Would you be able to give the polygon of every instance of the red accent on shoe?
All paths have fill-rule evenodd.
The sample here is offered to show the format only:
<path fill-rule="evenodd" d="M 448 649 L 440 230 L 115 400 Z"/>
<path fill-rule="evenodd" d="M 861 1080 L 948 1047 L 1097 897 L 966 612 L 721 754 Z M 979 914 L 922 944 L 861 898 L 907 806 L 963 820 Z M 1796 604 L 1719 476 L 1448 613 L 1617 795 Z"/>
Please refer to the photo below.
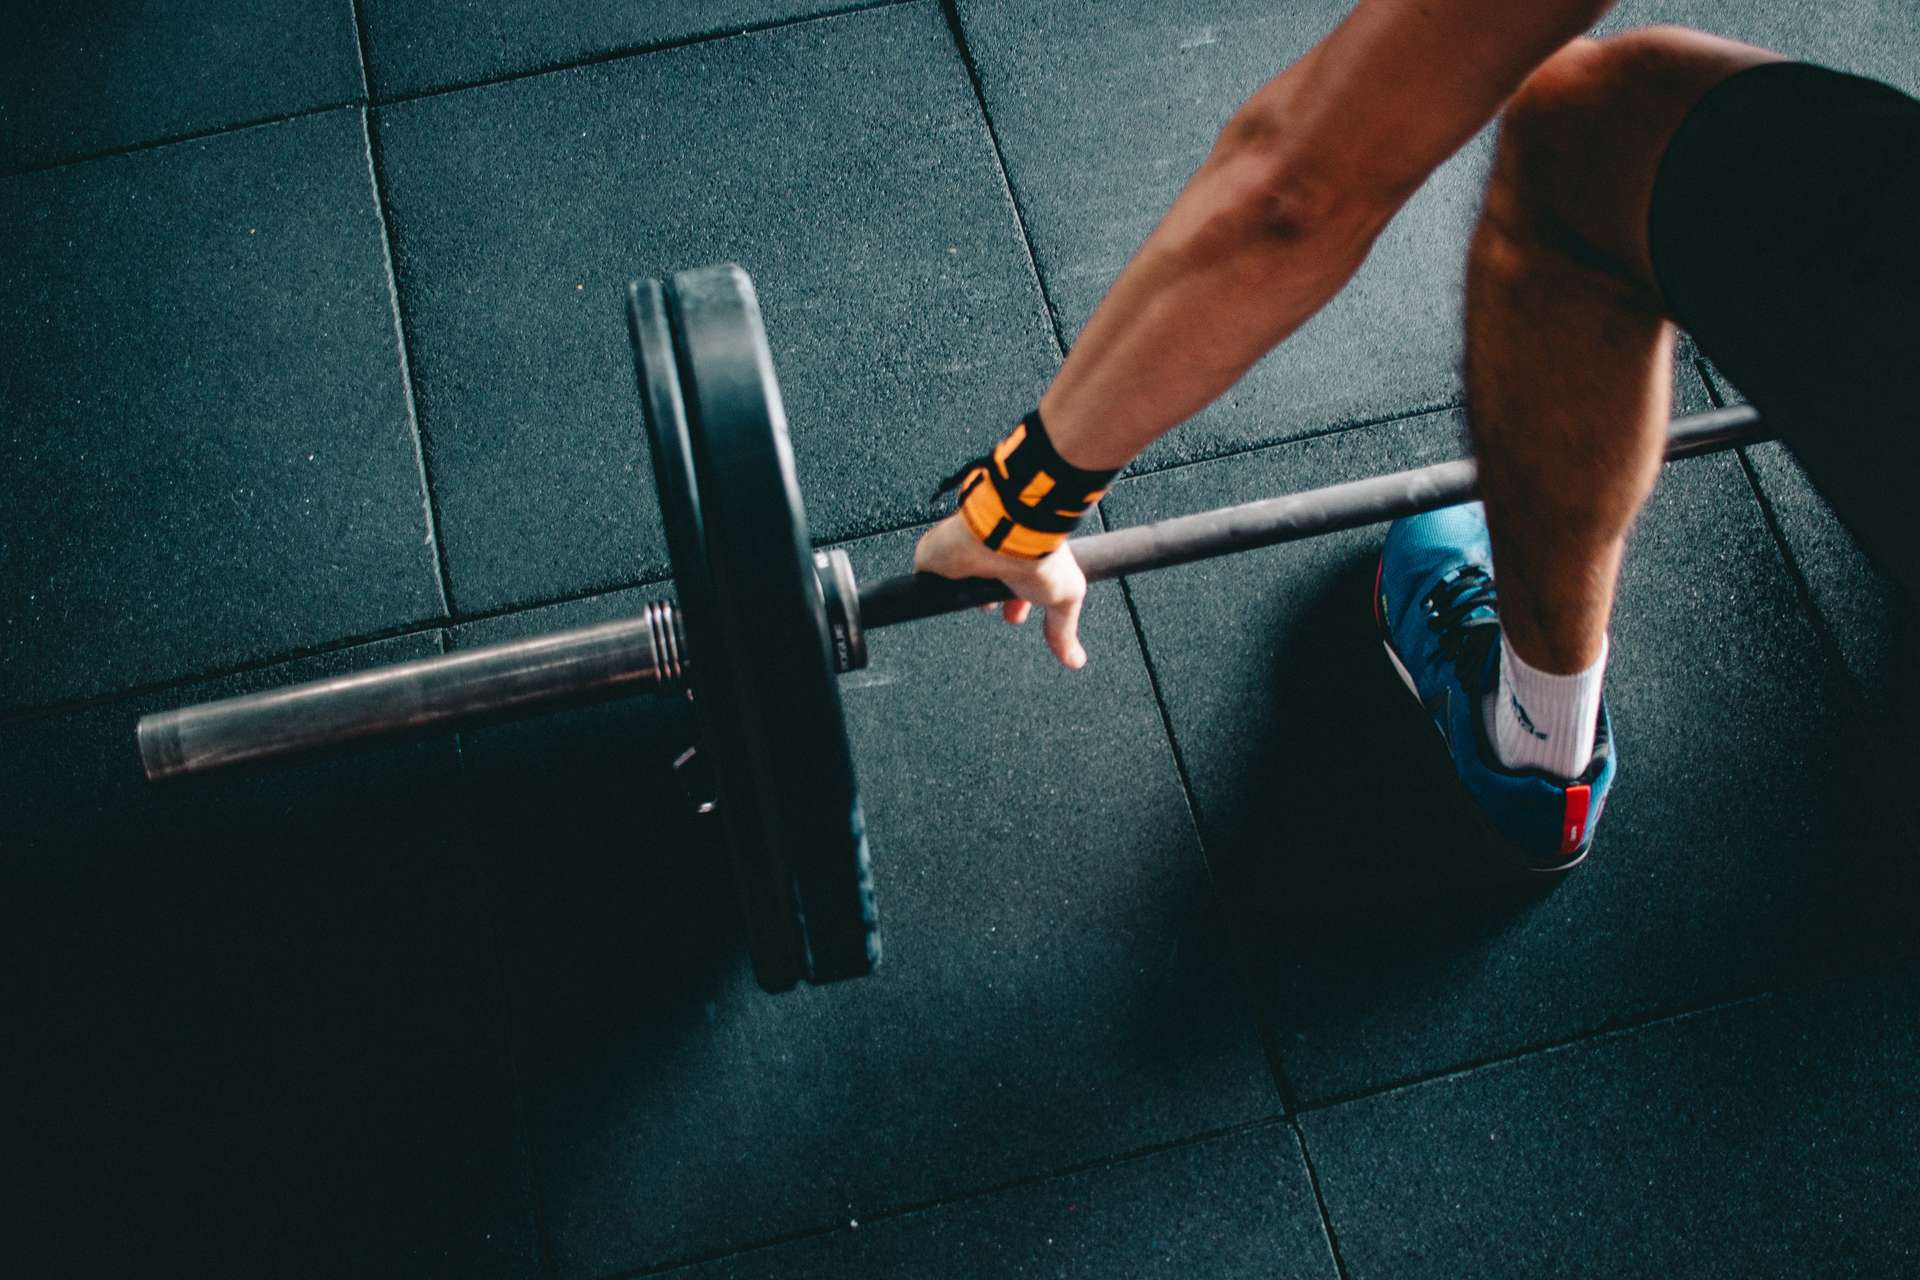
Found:
<path fill-rule="evenodd" d="M 1567 787 L 1562 827 L 1561 855 L 1569 855 L 1577 851 L 1585 837 L 1590 799 L 1590 787 L 1583 784 Z"/>
<path fill-rule="evenodd" d="M 1373 591 L 1373 609 L 1377 624 L 1384 632 L 1385 624 L 1382 609 L 1381 585 L 1383 580 L 1384 562 L 1384 550 L 1377 561 L 1375 581 Z"/>

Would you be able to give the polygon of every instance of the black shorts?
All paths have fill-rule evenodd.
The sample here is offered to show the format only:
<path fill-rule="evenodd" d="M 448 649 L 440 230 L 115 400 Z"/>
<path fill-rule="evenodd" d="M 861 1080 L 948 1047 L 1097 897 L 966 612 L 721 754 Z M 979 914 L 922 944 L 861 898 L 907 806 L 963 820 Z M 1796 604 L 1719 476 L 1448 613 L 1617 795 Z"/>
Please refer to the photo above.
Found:
<path fill-rule="evenodd" d="M 1910 510 L 1920 469 L 1920 142 L 1920 103 L 1880 83 L 1800 63 L 1780 62 L 1739 71 L 1704 95 L 1674 134 L 1658 171 L 1649 212 L 1649 256 L 1674 317 L 1797 453 L 1803 465 L 1869 554 L 1920 600 L 1920 546 L 1913 534 L 1920 511 Z"/>

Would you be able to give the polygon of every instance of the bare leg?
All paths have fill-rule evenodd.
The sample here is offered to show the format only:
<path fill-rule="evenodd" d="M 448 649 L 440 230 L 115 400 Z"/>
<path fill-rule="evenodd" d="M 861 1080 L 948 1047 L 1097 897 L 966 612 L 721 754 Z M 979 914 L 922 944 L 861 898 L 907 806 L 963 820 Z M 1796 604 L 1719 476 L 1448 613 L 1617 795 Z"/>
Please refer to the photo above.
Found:
<path fill-rule="evenodd" d="M 1509 106 L 1468 270 L 1466 379 L 1469 411 L 1492 539 L 1506 640 L 1528 665 L 1548 673 L 1574 673 L 1593 666 L 1601 657 L 1626 535 L 1658 474 L 1670 408 L 1672 330 L 1648 257 L 1646 226 L 1655 175 L 1669 138 L 1701 95 L 1732 73 L 1780 55 L 1682 28 L 1657 28 L 1568 45 L 1528 78 Z"/>

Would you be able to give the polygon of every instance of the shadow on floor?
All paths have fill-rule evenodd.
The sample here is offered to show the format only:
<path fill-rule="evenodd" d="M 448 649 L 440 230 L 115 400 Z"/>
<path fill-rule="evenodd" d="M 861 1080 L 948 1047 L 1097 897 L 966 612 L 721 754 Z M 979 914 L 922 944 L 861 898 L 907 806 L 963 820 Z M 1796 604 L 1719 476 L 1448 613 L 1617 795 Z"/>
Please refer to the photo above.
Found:
<path fill-rule="evenodd" d="M 625 1028 L 657 1028 L 701 1009 L 723 977 L 744 961 L 744 943 L 734 889 L 718 836 L 695 814 L 671 763 L 694 738 L 694 725 L 685 702 L 631 700 L 463 734 L 463 752 L 476 805 L 504 859 L 502 929 L 520 1034 L 536 1043 L 541 1068 L 569 1076 L 568 1063 L 597 1056 Z"/>
<path fill-rule="evenodd" d="M 1835 838 L 1802 850 L 1816 869 L 1814 968 L 1843 971 L 1920 950 L 1920 788 L 1901 752 L 1913 753 L 1909 740 L 1883 708 L 1862 710 L 1857 689 L 1838 666 L 1829 662 L 1818 675 L 1822 704 L 1833 712 L 1820 726 L 1782 726 L 1782 732 L 1810 731 L 1822 735 L 1815 762 L 1822 821 Z"/>
<path fill-rule="evenodd" d="M 1222 791 L 1232 802 L 1207 823 L 1207 843 L 1240 947 L 1261 979 L 1282 993 L 1276 1013 L 1288 1032 L 1352 1028 L 1355 1001 L 1418 986 L 1455 963 L 1470 971 L 1505 950 L 1498 939 L 1549 907 L 1563 880 L 1516 881 L 1501 872 L 1482 816 L 1455 781 L 1445 747 L 1429 717 L 1387 667 L 1370 614 L 1350 606 L 1370 593 L 1374 562 L 1369 552 L 1323 577 L 1315 600 L 1275 612 L 1279 644 L 1266 692 L 1268 736 L 1244 756 L 1246 774 Z M 1920 864 L 1897 834 L 1881 771 L 1870 766 L 1875 744 L 1860 729 L 1833 669 L 1809 674 L 1825 682 L 1818 706 L 1830 709 L 1816 724 L 1781 724 L 1781 735 L 1809 734 L 1811 742 L 1785 744 L 1783 755 L 1806 759 L 1820 810 L 1804 826 L 1822 835 L 1790 852 L 1818 868 L 1804 899 L 1772 906 L 1758 927 L 1787 945 L 1811 971 L 1843 971 L 1914 950 L 1920 930 Z M 1609 840 L 1635 839 L 1618 823 L 1597 833 L 1596 856 L 1607 857 Z M 1645 867 L 1663 855 L 1656 848 L 1634 848 L 1632 862 Z M 1684 804 L 1684 789 L 1662 787 L 1658 802 Z M 1794 921 L 1782 939 L 1778 917 L 1784 910 Z M 1642 818 L 1658 821 L 1658 809 L 1642 804 Z"/>
<path fill-rule="evenodd" d="M 8 1146 L 28 1176 L 9 1205 L 33 1230 L 15 1242 L 21 1274 L 104 1274 L 180 1257 L 207 1274 L 239 1273 L 268 1264 L 287 1274 L 502 1274 L 531 1249 L 530 1197 L 518 1153 L 494 976 L 491 874 L 464 821 L 464 791 L 446 738 L 160 786 L 140 779 L 131 730 L 136 707 L 117 703 L 11 728 L 3 738 L 17 784 L 0 879 L 0 971 L 9 976 L 0 1015 L 13 1115 Z"/>
<path fill-rule="evenodd" d="M 1483 819 L 1455 782 L 1446 750 L 1428 715 L 1389 673 L 1370 615 L 1350 606 L 1370 592 L 1374 563 L 1368 554 L 1322 580 L 1321 598 L 1290 613 L 1311 623 L 1288 627 L 1268 688 L 1274 703 L 1264 721 L 1272 730 L 1252 759 L 1246 783 L 1233 789 L 1239 804 L 1218 818 L 1221 839 L 1209 839 L 1217 874 L 1241 909 L 1243 929 L 1265 951 L 1333 968 L 1414 963 L 1433 950 L 1485 937 L 1541 901 L 1555 880 L 1517 881 L 1492 854 Z"/>

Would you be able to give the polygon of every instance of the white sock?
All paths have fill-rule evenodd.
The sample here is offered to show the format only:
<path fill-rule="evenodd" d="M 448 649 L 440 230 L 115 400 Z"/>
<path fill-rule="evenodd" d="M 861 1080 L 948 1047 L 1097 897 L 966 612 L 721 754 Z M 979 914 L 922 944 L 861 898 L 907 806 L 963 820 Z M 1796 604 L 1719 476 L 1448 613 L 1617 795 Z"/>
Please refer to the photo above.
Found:
<path fill-rule="evenodd" d="M 1496 755 L 1506 768 L 1540 770 L 1569 780 L 1582 774 L 1591 760 L 1602 693 L 1602 678 L 1607 656 L 1607 641 L 1604 636 L 1600 657 L 1584 671 L 1566 675 L 1542 672 L 1529 666 L 1515 653 L 1503 633 L 1498 688 L 1487 695 L 1482 707 Z"/>

